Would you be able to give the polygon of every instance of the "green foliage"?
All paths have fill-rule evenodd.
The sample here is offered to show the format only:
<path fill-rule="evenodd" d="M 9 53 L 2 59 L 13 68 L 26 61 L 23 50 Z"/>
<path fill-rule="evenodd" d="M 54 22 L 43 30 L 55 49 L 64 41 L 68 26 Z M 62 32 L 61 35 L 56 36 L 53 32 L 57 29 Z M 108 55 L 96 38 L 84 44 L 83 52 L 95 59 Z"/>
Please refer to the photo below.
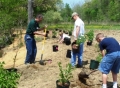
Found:
<path fill-rule="evenodd" d="M 45 21 L 45 22 L 50 23 L 57 23 L 61 21 L 62 19 L 62 18 L 59 12 L 58 12 L 51 10 L 49 11 L 47 11 L 45 15 L 45 19 L 44 17 Z"/>
<path fill-rule="evenodd" d="M 84 36 L 79 36 L 76 42 L 78 46 L 79 45 L 81 44 L 79 43 L 84 43 L 86 41 L 86 37 Z"/>
<path fill-rule="evenodd" d="M 91 30 L 86 34 L 88 41 L 93 41 L 94 36 L 94 32 L 95 31 Z"/>
<path fill-rule="evenodd" d="M 9 71 L 4 69 L 3 66 L 5 63 L 4 62 L 0 62 L 0 88 L 16 88 L 17 86 L 17 81 L 20 77 L 20 74 L 16 72 L 13 71 L 9 72 Z"/>
<path fill-rule="evenodd" d="M 57 33 L 54 29 L 52 32 L 52 36 L 57 36 Z"/>
<path fill-rule="evenodd" d="M 62 18 L 63 16 L 63 21 L 66 22 L 71 21 L 71 15 L 73 11 L 72 10 L 69 5 L 70 4 L 65 4 L 65 7 L 60 10 L 62 11 L 60 11 Z"/>
<path fill-rule="evenodd" d="M 47 0 L 34 0 L 34 4 L 33 5 L 35 14 L 36 13 L 42 13 L 46 12 L 50 10 L 57 10 L 57 4 L 62 3 L 62 0 L 51 0 L 53 1 L 49 0 L 45 1 Z"/>
<path fill-rule="evenodd" d="M 0 32 L 1 30 L 0 37 L 0 47 L 3 47 L 4 44 L 4 47 L 7 45 L 11 44 L 14 38 L 12 36 L 14 32 L 14 28 L 21 25 L 21 24 L 25 24 L 26 20 L 27 20 L 26 15 L 27 17 L 26 6 L 26 0 L 19 0 L 19 2 L 16 0 L 0 0 Z"/>
<path fill-rule="evenodd" d="M 99 53 L 97 57 L 96 56 L 96 61 L 101 62 L 102 57 L 103 56 Z"/>
<path fill-rule="evenodd" d="M 58 64 L 60 72 L 59 75 L 60 79 L 59 79 L 62 84 L 67 83 L 65 82 L 69 81 L 69 79 L 73 77 L 72 75 L 72 71 L 73 69 L 71 64 L 67 64 L 65 69 L 63 69 L 62 65 L 61 67 L 61 62 L 58 63 Z"/>
<path fill-rule="evenodd" d="M 82 16 L 82 18 L 88 21 L 89 24 L 91 21 L 99 22 L 104 21 L 109 21 L 107 22 L 112 21 L 118 22 L 120 20 L 119 16 L 120 18 L 120 12 L 119 14 L 120 10 L 119 8 L 120 4 L 120 1 L 118 0 L 90 0 L 90 1 L 85 3 L 85 4 L 81 6 L 82 10 L 78 10 L 80 11 L 78 12 L 83 11 Z"/>

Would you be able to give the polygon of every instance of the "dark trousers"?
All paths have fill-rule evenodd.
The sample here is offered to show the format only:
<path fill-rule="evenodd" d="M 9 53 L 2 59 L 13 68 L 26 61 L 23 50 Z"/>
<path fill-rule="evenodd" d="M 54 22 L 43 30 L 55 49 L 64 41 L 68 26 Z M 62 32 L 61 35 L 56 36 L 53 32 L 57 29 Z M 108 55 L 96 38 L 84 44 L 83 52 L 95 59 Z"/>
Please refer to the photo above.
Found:
<path fill-rule="evenodd" d="M 36 55 L 37 51 L 36 42 L 34 38 L 35 37 L 27 34 L 25 36 L 25 41 L 27 52 L 26 56 L 25 65 L 26 63 L 30 63 L 30 64 L 35 62 Z"/>

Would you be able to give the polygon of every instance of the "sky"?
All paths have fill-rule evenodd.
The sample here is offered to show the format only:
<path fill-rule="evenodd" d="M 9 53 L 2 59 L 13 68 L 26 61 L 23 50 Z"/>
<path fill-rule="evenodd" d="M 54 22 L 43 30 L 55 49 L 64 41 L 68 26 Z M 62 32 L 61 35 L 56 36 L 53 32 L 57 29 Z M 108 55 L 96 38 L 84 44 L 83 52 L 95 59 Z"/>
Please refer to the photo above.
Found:
<path fill-rule="evenodd" d="M 76 3 L 79 3 L 81 5 L 86 1 L 83 0 L 62 0 L 65 5 L 67 3 L 71 6 L 69 7 L 73 7 Z"/>

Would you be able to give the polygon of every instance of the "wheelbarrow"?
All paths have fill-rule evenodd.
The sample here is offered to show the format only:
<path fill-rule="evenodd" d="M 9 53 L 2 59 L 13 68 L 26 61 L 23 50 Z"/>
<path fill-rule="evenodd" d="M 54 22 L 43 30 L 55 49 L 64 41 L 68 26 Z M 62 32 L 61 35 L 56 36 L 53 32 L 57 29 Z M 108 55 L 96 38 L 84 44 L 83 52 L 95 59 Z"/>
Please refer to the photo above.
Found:
<path fill-rule="evenodd" d="M 46 65 L 45 60 L 42 60 L 43 56 L 44 50 L 45 39 L 46 37 L 44 35 L 44 39 L 42 43 L 43 43 L 41 56 L 40 62 L 39 60 L 40 65 Z M 46 33 L 46 28 L 45 30 L 45 35 Z"/>

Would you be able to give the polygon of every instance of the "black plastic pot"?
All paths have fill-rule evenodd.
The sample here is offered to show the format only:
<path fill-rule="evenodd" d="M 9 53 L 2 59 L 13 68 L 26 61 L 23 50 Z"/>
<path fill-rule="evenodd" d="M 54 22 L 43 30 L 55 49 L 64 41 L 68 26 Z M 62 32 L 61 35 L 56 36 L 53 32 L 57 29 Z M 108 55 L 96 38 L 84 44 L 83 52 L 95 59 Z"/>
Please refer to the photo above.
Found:
<path fill-rule="evenodd" d="M 17 72 L 17 68 L 7 68 L 9 69 L 4 69 L 10 72 Z"/>
<path fill-rule="evenodd" d="M 58 45 L 53 45 L 53 52 L 59 51 L 58 50 Z"/>
<path fill-rule="evenodd" d="M 49 34 L 49 31 L 46 31 L 47 34 Z"/>
<path fill-rule="evenodd" d="M 45 37 L 48 37 L 48 34 L 46 33 Z"/>
<path fill-rule="evenodd" d="M 90 69 L 94 69 L 93 70 L 98 68 L 99 64 L 99 62 L 95 60 L 91 60 L 90 63 Z"/>
<path fill-rule="evenodd" d="M 58 31 L 57 27 L 55 30 Z"/>
<path fill-rule="evenodd" d="M 69 88 L 70 84 L 69 80 L 68 82 L 67 82 L 63 85 L 59 85 L 59 82 L 61 81 L 57 80 L 56 83 L 56 87 L 59 88 Z"/>
<path fill-rule="evenodd" d="M 56 36 L 52 36 L 52 38 L 56 38 Z"/>
<path fill-rule="evenodd" d="M 93 45 L 92 44 L 92 41 L 88 41 L 87 44 L 89 46 Z"/>
<path fill-rule="evenodd" d="M 66 56 L 67 58 L 71 58 L 71 50 L 68 49 L 67 52 Z"/>
<path fill-rule="evenodd" d="M 70 38 L 64 38 L 64 42 L 66 45 L 70 45 L 71 43 L 71 42 Z"/>
<path fill-rule="evenodd" d="M 75 53 L 79 53 L 79 46 L 76 46 L 76 41 L 72 43 L 72 52 Z"/>
<path fill-rule="evenodd" d="M 69 36 L 73 35 L 72 34 L 71 30 L 69 33 Z"/>
<path fill-rule="evenodd" d="M 59 30 L 59 32 L 62 32 L 62 30 Z"/>
<path fill-rule="evenodd" d="M 79 53 L 79 45 L 77 49 L 73 49 L 72 47 L 72 52 L 75 53 Z"/>

